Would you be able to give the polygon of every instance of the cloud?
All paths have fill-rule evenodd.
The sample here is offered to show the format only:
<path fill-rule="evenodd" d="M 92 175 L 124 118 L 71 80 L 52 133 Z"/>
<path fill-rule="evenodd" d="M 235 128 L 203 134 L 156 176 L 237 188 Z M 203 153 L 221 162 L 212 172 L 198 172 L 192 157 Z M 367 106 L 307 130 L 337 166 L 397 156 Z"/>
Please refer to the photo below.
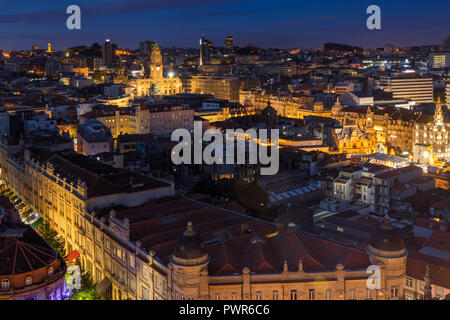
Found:
<path fill-rule="evenodd" d="M 249 15 L 257 13 L 256 11 L 242 11 L 236 10 L 234 11 L 227 11 L 211 12 L 191 13 L 184 14 L 176 16 L 178 17 L 176 18 L 212 18 L 221 17 L 236 16 Z"/>

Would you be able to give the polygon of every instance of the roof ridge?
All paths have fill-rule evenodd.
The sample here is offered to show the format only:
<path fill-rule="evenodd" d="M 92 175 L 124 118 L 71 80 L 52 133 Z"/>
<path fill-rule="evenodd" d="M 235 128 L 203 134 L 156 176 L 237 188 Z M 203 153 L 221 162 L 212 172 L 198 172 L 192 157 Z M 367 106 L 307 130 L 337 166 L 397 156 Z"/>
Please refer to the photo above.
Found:
<path fill-rule="evenodd" d="M 25 243 L 21 242 L 21 243 L 23 247 L 23 249 L 25 249 L 27 251 L 36 258 L 42 263 L 45 265 L 46 265 L 46 262 L 44 261 L 31 250 L 28 247 Z M 32 267 L 31 269 L 33 269 Z"/>

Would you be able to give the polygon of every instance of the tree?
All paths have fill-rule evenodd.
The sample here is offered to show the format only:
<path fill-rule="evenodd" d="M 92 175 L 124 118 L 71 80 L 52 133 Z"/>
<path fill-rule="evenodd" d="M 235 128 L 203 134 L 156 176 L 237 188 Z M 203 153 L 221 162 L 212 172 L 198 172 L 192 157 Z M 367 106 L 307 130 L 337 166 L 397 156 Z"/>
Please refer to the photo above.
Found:
<path fill-rule="evenodd" d="M 81 288 L 77 290 L 78 289 L 75 289 L 71 298 L 71 300 L 101 300 L 101 297 L 96 290 L 96 284 L 94 281 L 92 276 L 89 271 L 84 270 L 81 266 Z"/>
<path fill-rule="evenodd" d="M 65 257 L 66 253 L 65 246 L 65 242 L 58 234 L 55 230 L 51 228 L 50 224 L 46 221 L 44 221 L 44 222 L 40 224 L 38 231 L 41 237 L 62 257 Z"/>

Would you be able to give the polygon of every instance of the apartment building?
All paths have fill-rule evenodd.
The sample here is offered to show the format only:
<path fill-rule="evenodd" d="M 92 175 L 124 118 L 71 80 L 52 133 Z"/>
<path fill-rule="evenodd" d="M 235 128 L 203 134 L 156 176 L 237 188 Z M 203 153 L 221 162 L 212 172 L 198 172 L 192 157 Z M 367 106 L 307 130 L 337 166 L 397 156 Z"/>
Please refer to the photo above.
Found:
<path fill-rule="evenodd" d="M 414 166 L 407 166 L 397 169 L 393 169 L 382 165 L 372 164 L 366 164 L 362 166 L 358 165 L 353 165 L 342 167 L 338 175 L 331 183 L 327 177 L 322 183 L 322 187 L 328 195 L 342 202 L 359 202 L 368 206 L 372 212 L 382 215 L 390 214 L 403 209 L 403 200 L 420 192 L 424 192 L 435 188 L 436 184 L 432 178 L 423 176 L 423 172 L 421 168 Z"/>
<path fill-rule="evenodd" d="M 380 77 L 380 87 L 389 92 L 393 92 L 393 98 L 402 98 L 409 99 L 413 101 L 417 104 L 422 103 L 429 103 L 433 102 L 433 78 L 411 77 Z"/>
<path fill-rule="evenodd" d="M 325 109 L 323 102 L 315 101 L 313 96 L 290 94 L 285 94 L 285 95 L 268 91 L 260 90 L 240 90 L 239 101 L 242 105 L 249 106 L 253 106 L 258 111 L 264 110 L 269 104 L 276 112 L 278 116 L 296 119 L 302 119 L 307 116 L 312 116 L 331 117 L 331 113 L 329 109 Z"/>
<path fill-rule="evenodd" d="M 217 99 L 223 99 L 228 100 L 231 102 L 239 102 L 239 92 L 242 82 L 238 77 L 226 76 L 200 75 L 192 75 L 181 77 L 181 79 L 183 92 L 188 93 L 211 94 Z"/>
<path fill-rule="evenodd" d="M 154 104 L 149 103 L 130 108 L 124 108 L 100 106 L 85 114 L 80 117 L 80 122 L 84 123 L 89 119 L 95 119 L 99 121 L 109 128 L 114 138 L 124 134 L 152 134 L 156 137 L 170 137 L 172 132 L 176 129 L 180 128 L 184 128 L 188 130 L 192 130 L 194 121 L 194 111 L 185 106 L 166 103 L 158 103 Z"/>
<path fill-rule="evenodd" d="M 68 252 L 77 253 L 76 263 L 80 263 L 91 272 L 101 292 L 112 299 L 244 299 L 316 300 L 321 299 L 398 299 L 402 297 L 406 266 L 406 252 L 402 241 L 393 230 L 388 221 L 375 231 L 367 250 L 346 246 L 295 231 L 295 227 L 278 228 L 266 222 L 201 202 L 201 195 L 186 199 L 174 197 L 173 185 L 159 179 L 144 177 L 107 166 L 81 155 L 67 151 L 52 153 L 34 148 L 18 151 L 1 144 L 0 153 L 1 178 L 10 188 L 45 219 L 65 238 Z M 367 290 L 367 269 L 372 263 L 381 267 L 381 290 Z"/>
<path fill-rule="evenodd" d="M 8 145 L 2 144 L 0 148 L 0 164 L 2 181 L 29 206 L 43 218 L 49 221 L 52 227 L 65 239 L 67 252 L 76 251 L 80 256 L 78 260 L 93 276 L 96 282 L 100 283 L 105 278 L 105 264 L 112 260 L 103 257 L 103 249 L 113 256 L 114 276 L 116 280 L 117 288 L 123 288 L 124 284 L 132 289 L 136 283 L 134 270 L 127 263 L 132 260 L 136 252 L 127 253 L 121 242 L 121 238 L 112 239 L 103 236 L 103 232 L 94 233 L 95 212 L 100 208 L 113 205 L 120 206 L 138 206 L 152 199 L 171 196 L 175 193 L 173 184 L 159 179 L 142 176 L 122 170 L 116 169 L 71 151 L 50 152 L 43 149 L 32 148 L 21 150 L 8 148 Z M 125 229 L 123 224 L 115 225 L 111 223 L 111 228 L 120 234 Z M 119 298 L 126 299 L 117 292 Z"/>

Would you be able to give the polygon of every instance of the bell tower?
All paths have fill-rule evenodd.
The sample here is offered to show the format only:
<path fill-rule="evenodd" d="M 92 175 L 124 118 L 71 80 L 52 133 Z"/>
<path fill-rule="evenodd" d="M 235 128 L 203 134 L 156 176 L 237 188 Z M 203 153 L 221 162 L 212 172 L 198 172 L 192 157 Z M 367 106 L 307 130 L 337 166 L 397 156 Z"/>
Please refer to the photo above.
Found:
<path fill-rule="evenodd" d="M 443 125 L 444 121 L 444 117 L 442 107 L 442 101 L 440 97 L 439 96 L 439 100 L 437 104 L 436 105 L 435 113 L 434 117 L 434 121 L 436 125 Z"/>
<path fill-rule="evenodd" d="M 156 42 L 155 42 L 151 44 L 150 65 L 150 78 L 155 81 L 160 81 L 163 77 L 163 67 L 161 50 Z"/>

